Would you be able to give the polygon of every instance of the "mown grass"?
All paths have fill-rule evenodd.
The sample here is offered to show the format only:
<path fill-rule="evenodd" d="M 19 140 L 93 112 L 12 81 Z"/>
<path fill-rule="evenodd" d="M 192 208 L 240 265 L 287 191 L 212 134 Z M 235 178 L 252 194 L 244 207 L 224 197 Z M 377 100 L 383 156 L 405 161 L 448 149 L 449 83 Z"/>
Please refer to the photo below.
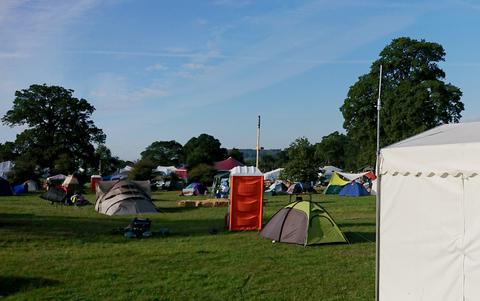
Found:
<path fill-rule="evenodd" d="M 306 247 L 271 242 L 258 236 L 256 232 L 227 232 L 223 227 L 226 208 L 181 208 L 176 206 L 176 200 L 187 197 L 178 197 L 176 192 L 154 193 L 155 203 L 163 212 L 156 215 L 149 215 L 155 236 L 143 239 L 126 239 L 114 230 L 126 226 L 133 217 L 109 217 L 95 213 L 92 205 L 79 208 L 54 205 L 42 200 L 36 195 L 13 197 L 0 197 L 0 298 L 7 300 L 370 300 L 374 299 L 375 206 L 373 197 L 345 198 L 334 196 L 314 195 L 313 199 L 320 202 L 330 213 L 350 240 L 350 244 L 323 245 Z M 289 200 L 285 195 L 267 198 L 265 208 L 265 222 Z M 169 229 L 170 235 L 160 235 L 160 230 Z M 87 199 L 94 201 L 94 195 L 87 195 Z"/>

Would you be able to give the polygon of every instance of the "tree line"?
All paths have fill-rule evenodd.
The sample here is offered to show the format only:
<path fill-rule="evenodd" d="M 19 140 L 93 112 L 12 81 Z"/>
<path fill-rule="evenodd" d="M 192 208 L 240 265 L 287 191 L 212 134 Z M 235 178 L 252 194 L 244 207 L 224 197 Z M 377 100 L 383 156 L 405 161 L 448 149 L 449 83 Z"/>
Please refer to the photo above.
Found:
<path fill-rule="evenodd" d="M 377 60 L 371 64 L 369 72 L 361 76 L 350 88 L 340 110 L 343 116 L 345 133 L 336 131 L 325 136 L 317 143 L 313 144 L 304 137 L 300 137 L 276 155 L 263 155 L 260 161 L 260 168 L 265 171 L 284 166 L 286 175 L 293 180 L 310 180 L 317 177 L 319 166 L 332 165 L 355 171 L 375 164 L 376 128 L 377 117 L 376 102 L 378 91 L 379 67 L 383 67 L 382 101 L 380 134 L 382 147 L 398 141 L 444 123 L 459 122 L 464 106 L 461 100 L 462 93 L 459 88 L 445 81 L 446 74 L 438 64 L 445 60 L 445 49 L 438 43 L 402 37 L 394 40 L 381 51 Z M 190 176 L 197 177 L 214 174 L 212 164 L 229 156 L 243 162 L 243 155 L 238 149 L 228 150 L 221 147 L 221 141 L 210 135 L 204 134 L 191 138 L 184 146 L 176 141 L 155 141 L 142 152 L 137 162 L 128 162 L 114 156 L 105 145 L 106 135 L 94 123 L 91 117 L 95 109 L 87 100 L 75 98 L 72 90 L 60 86 L 34 85 L 16 92 L 12 107 L 2 118 L 3 124 L 11 127 L 20 126 L 25 128 L 13 142 L 0 143 L 0 161 L 14 160 L 15 164 L 11 177 L 14 182 L 32 178 L 37 178 L 46 173 L 72 173 L 80 168 L 87 173 L 101 172 L 107 174 L 127 164 L 134 164 L 133 177 L 142 178 L 157 165 L 187 165 L 190 171 Z"/>

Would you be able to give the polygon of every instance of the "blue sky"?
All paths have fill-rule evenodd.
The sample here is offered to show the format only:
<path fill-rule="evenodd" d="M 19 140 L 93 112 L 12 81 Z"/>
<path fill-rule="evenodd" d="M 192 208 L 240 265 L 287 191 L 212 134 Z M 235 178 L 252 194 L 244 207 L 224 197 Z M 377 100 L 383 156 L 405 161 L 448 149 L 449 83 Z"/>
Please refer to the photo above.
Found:
<path fill-rule="evenodd" d="M 266 148 L 284 148 L 299 136 L 306 136 L 313 143 L 335 130 L 342 131 L 343 119 L 339 109 L 350 87 L 360 75 L 366 73 L 378 54 L 393 38 L 404 36 L 441 43 L 447 52 L 446 61 L 441 64 L 447 75 L 446 80 L 461 88 L 465 105 L 462 121 L 480 120 L 480 50 L 480 2 L 471 0 L 423 1 L 334 1 L 206 0 L 202 1 L 92 0 L 55 1 L 51 0 L 1 0 L 0 5 L 0 112 L 2 116 L 11 107 L 15 91 L 36 83 L 56 84 L 75 90 L 75 96 L 86 99 L 97 108 L 92 119 L 107 135 L 107 144 L 114 154 L 124 159 L 136 159 L 144 148 L 156 140 L 176 140 L 183 144 L 190 138 L 205 132 L 219 139 L 224 147 L 255 148 L 256 115 L 262 115 L 262 146 Z M 0 142 L 14 139 L 20 129 L 0 126 Z"/>

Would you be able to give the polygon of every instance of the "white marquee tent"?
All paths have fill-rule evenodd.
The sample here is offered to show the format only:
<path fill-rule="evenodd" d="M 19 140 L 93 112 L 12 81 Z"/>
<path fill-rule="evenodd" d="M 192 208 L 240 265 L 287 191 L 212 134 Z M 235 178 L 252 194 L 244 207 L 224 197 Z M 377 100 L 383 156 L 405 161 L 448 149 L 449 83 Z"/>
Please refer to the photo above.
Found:
<path fill-rule="evenodd" d="M 12 161 L 3 161 L 5 162 L 0 162 L 0 177 L 7 178 L 8 173 L 12 171 L 14 165 Z"/>
<path fill-rule="evenodd" d="M 380 183 L 379 198 L 380 224 L 378 280 L 378 296 L 380 301 L 440 300 L 480 300 L 480 126 L 480 122 L 442 125 L 383 149 L 380 158 Z"/>
<path fill-rule="evenodd" d="M 284 169 L 285 168 L 279 168 L 268 172 L 266 172 L 262 175 L 264 175 L 264 180 L 276 181 L 279 177 L 281 173 Z"/>

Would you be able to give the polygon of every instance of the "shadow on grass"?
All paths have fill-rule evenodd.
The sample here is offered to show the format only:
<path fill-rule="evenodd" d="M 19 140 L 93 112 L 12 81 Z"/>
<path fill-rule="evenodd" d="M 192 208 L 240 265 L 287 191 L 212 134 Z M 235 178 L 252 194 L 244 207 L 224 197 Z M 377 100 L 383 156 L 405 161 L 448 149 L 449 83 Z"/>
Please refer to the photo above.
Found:
<path fill-rule="evenodd" d="M 375 222 L 361 222 L 357 223 L 353 222 L 345 222 L 343 223 L 337 223 L 338 226 L 342 228 L 343 227 L 349 227 L 366 226 L 370 226 L 375 227 Z"/>
<path fill-rule="evenodd" d="M 7 229 L 15 233 L 20 233 L 45 238 L 70 240 L 75 239 L 79 239 L 83 242 L 94 242 L 103 241 L 110 238 L 121 237 L 122 229 L 126 227 L 132 220 L 135 216 L 116 217 L 112 218 L 106 217 L 91 218 L 83 217 L 49 216 L 42 216 L 31 214 L 10 214 L 0 213 L 0 229 Z M 152 219 L 152 231 L 156 233 L 163 229 L 168 229 L 169 236 L 205 236 L 215 234 L 223 234 L 227 233 L 224 228 L 224 221 L 223 217 L 218 218 L 196 219 L 162 220 L 162 213 L 154 217 L 150 216 L 148 218 Z M 11 241 L 17 240 L 17 235 L 12 235 Z"/>
<path fill-rule="evenodd" d="M 60 284 L 60 282 L 56 280 L 49 279 L 36 277 L 28 277 L 6 276 L 0 276 L 0 297 L 4 297 L 15 294 L 17 292 L 40 288 L 42 287 L 53 286 Z"/>
<path fill-rule="evenodd" d="M 160 213 L 174 213 L 185 212 L 193 210 L 198 209 L 198 207 L 161 207 L 157 206 L 157 210 L 158 209 Z"/>
<path fill-rule="evenodd" d="M 348 240 L 350 244 L 365 243 L 375 243 L 375 232 L 353 232 L 345 231 L 344 234 Z"/>

